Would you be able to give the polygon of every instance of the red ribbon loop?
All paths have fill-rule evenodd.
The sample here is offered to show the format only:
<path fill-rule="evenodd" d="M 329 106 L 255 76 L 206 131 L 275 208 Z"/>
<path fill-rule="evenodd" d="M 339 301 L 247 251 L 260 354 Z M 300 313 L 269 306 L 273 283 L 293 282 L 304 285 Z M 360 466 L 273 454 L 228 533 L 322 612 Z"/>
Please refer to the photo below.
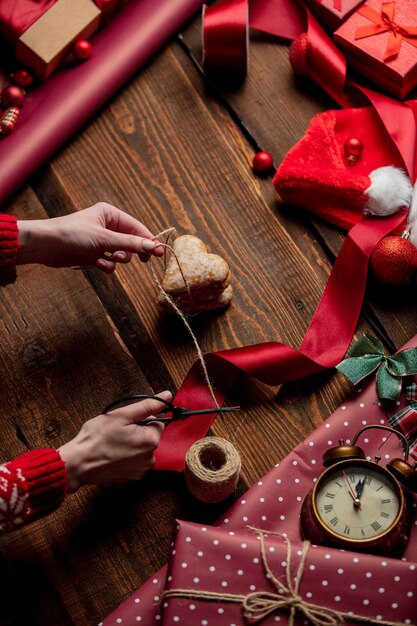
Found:
<path fill-rule="evenodd" d="M 247 60 L 248 52 L 247 48 L 248 36 L 248 0 L 227 0 L 211 7 L 203 6 L 204 40 L 203 61 L 206 71 L 218 70 L 223 67 L 229 71 L 245 74 L 247 70 Z"/>
<path fill-rule="evenodd" d="M 397 57 L 400 51 L 403 39 L 417 48 L 417 26 L 407 26 L 398 24 L 394 20 L 396 1 L 382 2 L 381 12 L 379 12 L 369 6 L 365 5 L 359 7 L 357 11 L 359 14 L 373 22 L 374 24 L 358 27 L 355 33 L 355 39 L 359 39 L 387 32 L 391 33 L 390 34 L 385 51 L 382 58 L 384 63 Z"/>

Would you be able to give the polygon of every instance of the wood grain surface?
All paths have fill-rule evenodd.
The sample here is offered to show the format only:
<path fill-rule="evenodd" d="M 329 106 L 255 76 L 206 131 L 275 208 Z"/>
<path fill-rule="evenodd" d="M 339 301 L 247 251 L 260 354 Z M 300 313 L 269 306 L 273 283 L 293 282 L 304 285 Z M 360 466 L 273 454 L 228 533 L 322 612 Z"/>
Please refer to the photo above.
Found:
<path fill-rule="evenodd" d="M 19 219 L 52 217 L 77 211 L 102 199 L 140 218 L 155 234 L 173 226 L 179 234 L 194 233 L 228 261 L 233 276 L 234 298 L 228 310 L 190 319 L 203 353 L 276 339 L 298 348 L 325 286 L 344 233 L 319 222 L 298 209 L 278 203 L 269 178 L 258 178 L 251 169 L 253 154 L 259 148 L 272 152 L 276 166 L 303 133 L 313 115 L 334 106 L 313 84 L 294 80 L 290 70 L 287 46 L 264 36 L 251 41 L 250 73 L 244 84 L 232 93 L 206 80 L 200 68 L 200 20 L 199 16 L 95 116 L 3 210 L 17 215 Z M 79 272 L 30 266 L 19 269 L 18 281 L 2 291 L 0 305 L 1 334 L 0 461 L 41 445 L 57 447 L 75 435 L 82 423 L 99 412 L 106 403 L 126 393 L 177 389 L 196 358 L 193 342 L 179 319 L 161 312 L 156 303 L 157 289 L 149 265 L 134 261 L 109 278 L 93 270 Z M 175 517 L 209 523 L 230 505 L 234 497 L 217 506 L 200 504 L 187 493 L 181 474 L 155 471 L 138 483 L 103 489 L 87 488 L 68 498 L 56 513 L 0 540 L 0 626 L 96 625 L 166 561 Z M 323 421 L 349 395 L 351 387 L 342 375 L 332 371 L 274 389 L 242 376 L 235 385 L 227 401 L 243 406 L 241 413 L 218 416 L 211 433 L 232 440 L 242 455 L 242 470 L 236 498 Z M 398 348 L 416 333 L 417 291 L 391 295 L 370 284 L 357 334 L 368 331 L 378 335 L 389 350 Z M 158 276 L 164 271 L 160 260 L 151 261 Z"/>

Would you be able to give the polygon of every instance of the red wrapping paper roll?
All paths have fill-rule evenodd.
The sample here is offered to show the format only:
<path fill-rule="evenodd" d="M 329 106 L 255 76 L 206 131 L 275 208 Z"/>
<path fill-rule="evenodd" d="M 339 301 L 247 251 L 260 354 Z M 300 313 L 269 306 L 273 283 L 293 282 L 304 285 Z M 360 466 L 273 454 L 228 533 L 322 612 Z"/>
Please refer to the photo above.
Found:
<path fill-rule="evenodd" d="M 173 2 L 169 0 L 131 0 L 109 25 L 94 37 L 94 55 L 86 64 L 61 70 L 46 82 L 27 94 L 24 108 L 14 132 L 0 141 L 0 159 L 2 166 L 0 173 L 0 203 L 2 203 L 44 163 L 161 47 L 202 4 L 202 0 L 184 0 Z"/>

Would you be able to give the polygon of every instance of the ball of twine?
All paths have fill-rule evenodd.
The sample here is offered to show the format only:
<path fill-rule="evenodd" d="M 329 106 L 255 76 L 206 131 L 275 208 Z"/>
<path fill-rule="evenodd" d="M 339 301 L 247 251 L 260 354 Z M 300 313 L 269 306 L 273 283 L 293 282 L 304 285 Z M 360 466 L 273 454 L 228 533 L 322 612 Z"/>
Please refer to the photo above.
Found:
<path fill-rule="evenodd" d="M 208 437 L 196 441 L 186 453 L 184 474 L 187 486 L 190 492 L 199 500 L 205 503 L 217 503 L 222 501 L 232 494 L 237 484 L 241 467 L 241 458 L 236 448 L 229 441 L 216 437 Z"/>

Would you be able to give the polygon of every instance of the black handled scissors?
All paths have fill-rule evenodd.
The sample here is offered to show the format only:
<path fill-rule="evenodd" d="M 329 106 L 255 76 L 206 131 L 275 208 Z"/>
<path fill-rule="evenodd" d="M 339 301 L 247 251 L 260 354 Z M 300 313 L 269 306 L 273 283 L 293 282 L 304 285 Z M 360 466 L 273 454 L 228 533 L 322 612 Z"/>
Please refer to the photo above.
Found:
<path fill-rule="evenodd" d="M 216 414 L 220 412 L 226 412 L 239 411 L 241 406 L 227 407 L 215 407 L 211 408 L 194 410 L 176 406 L 170 402 L 155 395 L 141 394 L 134 394 L 116 400 L 105 407 L 101 412 L 105 414 L 115 407 L 137 400 L 148 399 L 154 399 L 165 405 L 165 407 L 157 416 L 143 419 L 135 423 L 142 425 L 158 421 L 165 424 L 169 424 L 173 422 L 186 419 L 191 416 L 209 414 Z M 159 417 L 160 414 L 164 414 L 167 413 L 171 413 L 171 417 L 164 416 Z"/>

